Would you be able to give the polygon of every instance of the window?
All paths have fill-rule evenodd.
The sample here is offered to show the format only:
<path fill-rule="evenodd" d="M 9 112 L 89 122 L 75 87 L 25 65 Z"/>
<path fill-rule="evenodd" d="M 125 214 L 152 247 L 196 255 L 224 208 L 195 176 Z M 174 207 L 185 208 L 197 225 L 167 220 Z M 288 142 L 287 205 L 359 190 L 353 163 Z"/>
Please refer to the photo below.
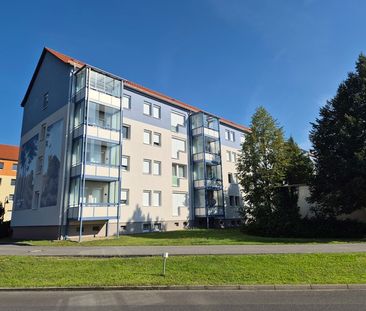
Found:
<path fill-rule="evenodd" d="M 144 131 L 144 135 L 143 140 L 144 144 L 151 144 L 151 131 L 145 130 Z"/>
<path fill-rule="evenodd" d="M 33 207 L 31 208 L 36 209 L 38 209 L 39 205 L 39 201 L 40 193 L 39 191 L 35 191 L 34 196 Z"/>
<path fill-rule="evenodd" d="M 151 230 L 151 224 L 143 224 L 143 232 L 150 232 Z"/>
<path fill-rule="evenodd" d="M 128 156 L 122 156 L 122 171 L 129 171 L 130 161 L 130 157 Z"/>
<path fill-rule="evenodd" d="M 171 112 L 171 130 L 175 132 L 178 132 L 179 130 L 179 126 L 185 127 L 185 116 L 181 114 L 175 112 Z"/>
<path fill-rule="evenodd" d="M 161 117 L 161 107 L 157 105 L 153 105 L 152 110 L 152 116 L 155 118 L 160 119 Z"/>
<path fill-rule="evenodd" d="M 228 173 L 228 182 L 231 183 L 229 184 L 234 183 L 233 176 L 233 174 L 232 173 Z"/>
<path fill-rule="evenodd" d="M 230 206 L 234 206 L 235 204 L 235 197 L 233 196 L 229 196 L 229 202 Z"/>
<path fill-rule="evenodd" d="M 49 94 L 47 93 L 49 92 L 45 93 L 43 98 L 42 109 L 45 110 L 48 106 L 49 98 Z"/>
<path fill-rule="evenodd" d="M 143 191 L 143 206 L 147 207 L 150 206 L 151 206 L 151 191 L 147 190 Z"/>
<path fill-rule="evenodd" d="M 174 164 L 173 162 L 172 167 L 172 175 L 177 177 L 180 178 L 185 178 L 187 177 L 187 173 L 186 166 L 181 164 Z"/>
<path fill-rule="evenodd" d="M 120 110 L 104 105 L 100 104 L 90 101 L 88 105 L 89 106 L 88 117 L 88 121 L 89 125 L 95 126 L 107 129 L 113 130 L 120 131 L 121 126 L 120 115 Z"/>
<path fill-rule="evenodd" d="M 129 190 L 127 189 L 121 189 L 121 198 L 120 203 L 123 205 L 128 205 L 129 203 Z"/>
<path fill-rule="evenodd" d="M 161 134 L 159 133 L 154 132 L 153 135 L 153 145 L 157 146 L 161 146 Z"/>
<path fill-rule="evenodd" d="M 228 140 L 229 140 L 229 130 L 225 130 L 225 139 Z"/>
<path fill-rule="evenodd" d="M 11 186 L 15 186 L 16 184 L 16 179 L 11 179 Z"/>
<path fill-rule="evenodd" d="M 100 230 L 100 226 L 92 226 L 92 230 L 96 232 L 99 232 Z"/>
<path fill-rule="evenodd" d="M 4 163 L 2 162 L 0 162 L 0 169 L 3 169 L 4 167 Z"/>
<path fill-rule="evenodd" d="M 157 207 L 160 206 L 161 206 L 161 191 L 154 191 L 153 194 L 153 206 Z"/>
<path fill-rule="evenodd" d="M 39 156 L 38 159 L 37 169 L 37 173 L 41 173 L 42 172 L 43 164 L 43 156 Z"/>
<path fill-rule="evenodd" d="M 46 124 L 42 124 L 41 128 L 41 132 L 40 139 L 42 142 L 45 138 L 46 134 Z"/>
<path fill-rule="evenodd" d="M 122 98 L 122 108 L 125 109 L 131 109 L 131 96 L 127 95 L 124 94 Z"/>
<path fill-rule="evenodd" d="M 123 140 L 124 139 L 130 139 L 130 127 L 129 125 L 123 124 L 122 131 Z"/>
<path fill-rule="evenodd" d="M 151 160 L 144 159 L 143 162 L 143 173 L 146 174 L 151 174 Z"/>
<path fill-rule="evenodd" d="M 185 141 L 180 139 L 172 138 L 172 158 L 177 159 L 179 158 L 179 153 L 182 152 L 186 152 L 186 145 Z"/>
<path fill-rule="evenodd" d="M 157 232 L 161 231 L 161 227 L 162 229 L 161 224 L 162 223 L 155 223 L 154 226 L 154 231 L 159 231 Z"/>
<path fill-rule="evenodd" d="M 237 159 L 236 158 L 236 153 L 234 152 L 232 152 L 232 162 L 234 162 L 235 163 Z"/>
<path fill-rule="evenodd" d="M 235 205 L 238 206 L 240 205 L 240 197 L 239 196 L 235 196 Z"/>
<path fill-rule="evenodd" d="M 225 139 L 229 141 L 233 141 L 234 143 L 235 139 L 235 132 L 230 130 L 227 130 L 226 128 L 225 133 Z"/>
<path fill-rule="evenodd" d="M 240 141 L 241 144 L 245 142 L 245 134 L 241 134 Z"/>
<path fill-rule="evenodd" d="M 2 178 L 0 178 L 0 186 L 2 182 Z"/>
<path fill-rule="evenodd" d="M 143 107 L 143 113 L 146 115 L 151 116 L 151 103 L 148 102 L 144 102 Z"/>
<path fill-rule="evenodd" d="M 226 160 L 229 162 L 231 162 L 231 152 L 230 151 L 226 151 Z"/>
<path fill-rule="evenodd" d="M 159 161 L 154 161 L 153 164 L 153 175 L 161 175 L 161 162 Z"/>

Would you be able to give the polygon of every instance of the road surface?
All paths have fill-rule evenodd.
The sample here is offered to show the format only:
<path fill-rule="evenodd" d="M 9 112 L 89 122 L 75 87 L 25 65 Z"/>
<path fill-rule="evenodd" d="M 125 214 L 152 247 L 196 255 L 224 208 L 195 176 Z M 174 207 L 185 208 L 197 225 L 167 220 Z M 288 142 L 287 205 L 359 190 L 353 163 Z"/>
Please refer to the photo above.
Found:
<path fill-rule="evenodd" d="M 366 252 L 366 243 L 345 243 L 343 244 L 298 244 L 276 245 L 208 245 L 186 246 L 97 246 L 93 247 L 87 246 L 51 247 L 49 246 L 26 246 L 7 244 L 0 244 L 0 255 L 58 256 L 99 256 L 103 257 L 124 256 L 149 256 L 160 255 L 164 252 L 168 252 L 171 255 L 229 255 L 252 254 L 270 254 L 303 253 L 338 253 L 361 252 Z"/>
<path fill-rule="evenodd" d="M 245 291 L 239 290 L 211 291 L 207 290 L 183 291 L 175 290 L 171 291 L 58 291 L 12 292 L 0 292 L 0 310 L 35 310 L 39 311 L 44 310 L 138 310 L 160 311 L 171 310 L 177 311 L 184 310 L 220 310 L 280 311 L 324 311 L 329 310 L 333 311 L 366 310 L 366 291 L 358 290 L 320 290 L 298 291 L 294 290 L 284 291 Z"/>

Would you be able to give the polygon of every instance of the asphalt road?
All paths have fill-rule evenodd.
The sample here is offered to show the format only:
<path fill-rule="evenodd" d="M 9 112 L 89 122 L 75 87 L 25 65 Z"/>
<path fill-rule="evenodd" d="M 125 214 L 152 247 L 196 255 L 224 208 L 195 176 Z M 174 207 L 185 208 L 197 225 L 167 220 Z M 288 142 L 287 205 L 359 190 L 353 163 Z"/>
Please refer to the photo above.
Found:
<path fill-rule="evenodd" d="M 0 292 L 0 310 L 118 310 L 140 310 L 159 311 L 172 310 L 176 311 L 185 310 L 231 310 L 270 311 L 292 311 L 329 310 L 333 311 L 366 310 L 366 291 L 358 290 L 339 290 L 279 291 L 202 291 L 198 290 L 192 291 L 175 291 L 51 291 L 29 292 Z"/>
<path fill-rule="evenodd" d="M 0 245 L 0 255 L 58 256 L 103 256 L 107 257 L 120 256 L 149 256 L 160 255 L 164 252 L 168 252 L 171 255 L 203 255 L 226 254 L 230 255 L 239 254 L 273 254 L 296 253 L 338 253 L 361 252 L 366 252 L 366 243 L 346 243 L 342 244 L 299 244 L 277 245 L 209 245 L 185 246 L 105 246 L 91 247 L 81 246 L 59 247 L 24 246 L 8 244 Z"/>

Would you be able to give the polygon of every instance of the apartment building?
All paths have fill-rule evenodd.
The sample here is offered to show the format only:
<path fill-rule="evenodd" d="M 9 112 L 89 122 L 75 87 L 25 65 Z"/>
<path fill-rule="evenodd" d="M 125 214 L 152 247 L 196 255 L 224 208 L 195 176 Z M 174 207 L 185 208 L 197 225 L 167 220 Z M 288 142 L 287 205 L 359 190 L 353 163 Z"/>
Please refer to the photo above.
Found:
<path fill-rule="evenodd" d="M 122 234 L 184 229 L 193 226 L 236 226 L 239 220 L 238 209 L 242 204 L 239 187 L 236 181 L 235 164 L 240 147 L 249 129 L 85 63 L 45 47 L 42 53 L 22 103 L 24 110 L 21 137 L 20 158 L 12 221 L 14 237 L 41 238 L 55 238 L 91 236 L 109 236 Z"/>
<path fill-rule="evenodd" d="M 14 197 L 14 192 L 16 181 L 16 176 L 18 160 L 19 149 L 17 146 L 7 145 L 0 144 L 0 202 L 5 209 L 5 213 L 2 220 L 5 221 L 10 221 L 11 217 L 12 210 Z"/>

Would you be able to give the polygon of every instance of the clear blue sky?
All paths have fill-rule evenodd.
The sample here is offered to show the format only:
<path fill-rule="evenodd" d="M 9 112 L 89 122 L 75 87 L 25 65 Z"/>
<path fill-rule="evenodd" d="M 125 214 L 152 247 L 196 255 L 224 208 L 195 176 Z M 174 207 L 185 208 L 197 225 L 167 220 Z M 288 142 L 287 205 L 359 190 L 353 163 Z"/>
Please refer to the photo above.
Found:
<path fill-rule="evenodd" d="M 201 0 L 67 1 L 2 1 L 0 12 L 0 93 L 1 116 L 0 129 L 0 143 L 19 144 L 22 113 L 21 102 L 43 47 L 47 46 L 123 77 L 239 123 L 248 125 L 255 108 L 260 105 L 265 106 L 284 128 L 287 136 L 293 135 L 297 142 L 306 149 L 310 146 L 308 139 L 309 123 L 315 120 L 320 107 L 335 94 L 338 85 L 354 67 L 357 57 L 362 51 L 366 54 L 366 1 L 348 0 L 267 0 Z"/>

